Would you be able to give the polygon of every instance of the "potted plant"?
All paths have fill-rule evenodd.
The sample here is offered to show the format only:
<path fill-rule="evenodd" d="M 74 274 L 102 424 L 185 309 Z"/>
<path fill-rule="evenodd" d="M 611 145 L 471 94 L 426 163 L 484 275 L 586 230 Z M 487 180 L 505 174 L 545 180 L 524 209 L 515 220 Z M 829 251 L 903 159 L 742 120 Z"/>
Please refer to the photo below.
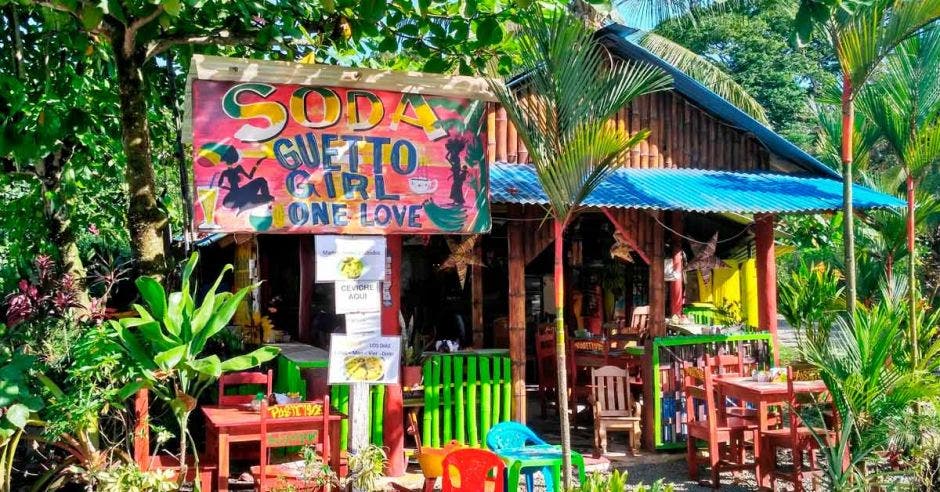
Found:
<path fill-rule="evenodd" d="M 401 385 L 406 388 L 411 388 L 417 386 L 421 383 L 422 373 L 423 353 L 426 347 L 427 343 L 426 337 L 414 330 L 414 315 L 407 322 L 402 314 L 399 310 L 399 321 L 401 330 L 402 346 L 402 352 Z"/>

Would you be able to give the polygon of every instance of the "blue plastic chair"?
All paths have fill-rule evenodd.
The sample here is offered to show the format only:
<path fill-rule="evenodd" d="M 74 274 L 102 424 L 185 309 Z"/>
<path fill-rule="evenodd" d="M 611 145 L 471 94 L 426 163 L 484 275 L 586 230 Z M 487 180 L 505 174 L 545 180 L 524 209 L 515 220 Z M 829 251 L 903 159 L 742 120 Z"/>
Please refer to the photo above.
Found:
<path fill-rule="evenodd" d="M 490 429 L 486 437 L 486 444 L 489 449 L 508 462 L 507 491 L 518 490 L 519 473 L 525 476 L 527 492 L 532 492 L 534 488 L 534 473 L 542 472 L 548 492 L 560 489 L 560 447 L 547 443 L 525 425 L 515 422 L 504 422 L 496 425 Z M 579 467 L 580 479 L 584 480 L 584 467 L 583 456 L 572 451 L 572 462 Z"/>

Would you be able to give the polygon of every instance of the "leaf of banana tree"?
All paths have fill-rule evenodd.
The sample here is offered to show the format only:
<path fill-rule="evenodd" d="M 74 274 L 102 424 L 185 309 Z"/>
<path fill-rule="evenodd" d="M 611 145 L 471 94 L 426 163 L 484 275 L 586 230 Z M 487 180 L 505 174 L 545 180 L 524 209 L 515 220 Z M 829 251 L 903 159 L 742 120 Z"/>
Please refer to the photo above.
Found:
<path fill-rule="evenodd" d="M 143 344 L 137 335 L 126 328 L 120 323 L 115 321 L 111 321 L 111 325 L 116 331 L 121 341 L 122 348 L 143 368 L 149 370 L 155 370 L 157 367 L 150 355 L 150 352 L 145 349 Z"/>
<path fill-rule="evenodd" d="M 154 278 L 147 276 L 137 278 L 136 285 L 142 297 L 149 307 L 152 314 L 156 319 L 164 319 L 167 309 L 167 300 L 166 293 L 162 285 Z"/>
<path fill-rule="evenodd" d="M 280 353 L 280 348 L 271 346 L 264 346 L 248 354 L 235 357 L 222 362 L 221 368 L 223 372 L 243 371 L 257 366 L 263 363 L 271 360 Z"/>
<path fill-rule="evenodd" d="M 153 359 L 157 366 L 164 370 L 169 370 L 176 367 L 186 355 L 188 347 L 185 345 L 180 345 L 156 354 Z"/>
<path fill-rule="evenodd" d="M 200 307 L 196 309 L 192 322 L 192 333 L 198 333 L 202 330 L 213 314 L 217 299 L 216 292 L 226 272 L 233 269 L 232 265 L 226 265 L 220 273 L 212 286 L 205 296 L 203 302 Z"/>
<path fill-rule="evenodd" d="M 195 334 L 191 345 L 193 353 L 200 353 L 204 347 L 206 342 L 225 327 L 230 321 L 241 303 L 249 292 L 257 287 L 257 285 L 253 285 L 241 289 L 222 303 L 203 329 Z"/>
<path fill-rule="evenodd" d="M 178 337 L 181 335 L 181 326 L 183 318 L 184 307 L 183 306 L 184 300 L 182 292 L 174 292 L 169 295 L 169 300 L 167 314 L 163 321 L 169 332 Z"/>
<path fill-rule="evenodd" d="M 169 337 L 165 334 L 161 326 L 155 321 L 151 321 L 137 325 L 138 329 L 145 338 L 158 350 L 163 351 L 176 347 L 180 345 L 180 340 Z"/>
<path fill-rule="evenodd" d="M 712 63 L 694 52 L 664 37 L 651 32 L 646 32 L 640 40 L 640 45 L 693 78 L 710 90 L 728 101 L 763 124 L 769 124 L 766 112 L 762 105 L 728 74 Z"/>
<path fill-rule="evenodd" d="M 220 377 L 222 373 L 222 364 L 220 358 L 216 355 L 212 355 L 207 357 L 193 361 L 190 365 L 192 369 L 209 379 L 214 379 Z"/>

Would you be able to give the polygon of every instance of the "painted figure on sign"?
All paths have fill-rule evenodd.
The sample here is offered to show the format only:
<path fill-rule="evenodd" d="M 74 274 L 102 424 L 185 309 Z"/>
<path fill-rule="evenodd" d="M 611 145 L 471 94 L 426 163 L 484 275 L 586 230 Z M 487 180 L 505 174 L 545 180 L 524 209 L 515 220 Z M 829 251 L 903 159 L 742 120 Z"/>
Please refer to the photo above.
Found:
<path fill-rule="evenodd" d="M 466 146 L 466 143 L 464 139 L 457 137 L 448 140 L 444 147 L 447 149 L 446 158 L 451 167 L 451 177 L 452 183 L 451 187 L 450 198 L 454 205 L 463 205 L 465 202 L 463 194 L 463 185 L 467 178 L 468 170 L 467 166 L 461 166 L 460 159 L 460 155 Z"/>
<path fill-rule="evenodd" d="M 234 147 L 230 147 L 222 155 L 222 160 L 228 167 L 220 173 L 218 184 L 221 189 L 229 190 L 222 199 L 223 206 L 230 209 L 237 209 L 239 214 L 247 210 L 273 202 L 273 197 L 270 193 L 267 181 L 262 177 L 255 178 L 254 176 L 258 168 L 265 158 L 261 158 L 256 161 L 250 172 L 246 171 L 242 166 L 238 165 L 239 157 L 238 151 Z M 242 177 L 249 179 L 247 183 L 242 184 Z"/>

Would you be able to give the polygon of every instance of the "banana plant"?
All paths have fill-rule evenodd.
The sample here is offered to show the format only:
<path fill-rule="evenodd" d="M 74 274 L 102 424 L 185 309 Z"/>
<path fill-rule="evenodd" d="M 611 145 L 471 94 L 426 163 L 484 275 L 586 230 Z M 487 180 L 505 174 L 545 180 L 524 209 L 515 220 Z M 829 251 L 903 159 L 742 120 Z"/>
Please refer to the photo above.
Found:
<path fill-rule="evenodd" d="M 222 361 L 216 354 L 202 356 L 207 341 L 221 332 L 228 325 L 236 310 L 251 290 L 258 288 L 257 283 L 234 292 L 216 292 L 224 276 L 233 266 L 226 265 L 200 303 L 196 302 L 191 277 L 198 261 L 198 253 L 194 253 L 183 266 L 180 291 L 167 294 L 160 282 L 149 276 L 138 277 L 136 284 L 145 305 L 134 304 L 138 316 L 110 322 L 119 337 L 122 350 L 128 354 L 134 363 L 142 381 L 156 397 L 169 405 L 179 426 L 181 481 L 186 477 L 187 444 L 194 444 L 187 428 L 188 420 L 201 394 L 225 372 L 240 371 L 255 367 L 274 358 L 280 351 L 275 347 L 262 347 L 250 353 Z M 194 465 L 198 468 L 198 456 L 193 448 Z"/>

